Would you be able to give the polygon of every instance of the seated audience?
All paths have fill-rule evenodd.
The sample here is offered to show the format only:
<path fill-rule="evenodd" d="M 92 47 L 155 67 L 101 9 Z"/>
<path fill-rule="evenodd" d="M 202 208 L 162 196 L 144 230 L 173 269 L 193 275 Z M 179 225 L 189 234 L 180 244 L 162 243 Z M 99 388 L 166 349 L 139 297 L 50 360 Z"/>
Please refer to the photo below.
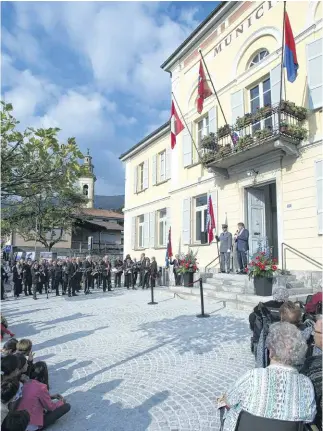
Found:
<path fill-rule="evenodd" d="M 16 338 L 11 338 L 4 344 L 2 349 L 1 354 L 2 357 L 10 354 L 14 354 L 16 352 L 16 348 L 18 341 Z"/>
<path fill-rule="evenodd" d="M 8 328 L 8 323 L 5 317 L 1 314 L 1 336 L 0 340 L 2 341 L 4 334 L 7 334 L 11 336 L 9 337 L 14 337 L 15 333 L 14 335 Z"/>
<path fill-rule="evenodd" d="M 281 306 L 284 302 L 288 301 L 289 295 L 289 293 L 287 289 L 283 287 L 279 287 L 273 290 L 273 300 L 270 300 L 260 304 L 264 307 L 265 307 L 270 310 L 276 310 L 278 311 Z M 252 313 L 249 316 L 249 322 L 251 331 L 255 330 L 254 329 L 254 325 L 257 315 L 259 311 L 259 303 L 254 309 Z M 279 319 L 278 317 L 277 322 Z"/>
<path fill-rule="evenodd" d="M 19 353 L 27 357 L 28 363 L 28 368 L 26 373 L 25 374 L 29 376 L 33 365 L 33 359 L 34 355 L 32 352 L 32 341 L 28 339 L 22 339 L 18 341 L 17 345 L 17 349 L 16 353 Z"/>
<path fill-rule="evenodd" d="M 30 420 L 30 416 L 28 412 L 24 410 L 22 411 L 17 411 L 9 412 L 4 421 L 3 422 L 1 429 L 3 431 L 26 431 L 28 424 Z"/>
<path fill-rule="evenodd" d="M 48 389 L 48 370 L 45 362 L 36 362 L 33 366 L 30 376 L 30 380 L 23 384 L 22 397 L 17 410 L 27 410 L 30 415 L 30 422 L 27 430 L 33 431 L 46 428 L 68 412 L 70 409 L 70 405 L 66 402 L 62 396 L 58 394 L 51 396 Z M 55 402 L 51 401 L 53 400 L 58 400 Z"/>
<path fill-rule="evenodd" d="M 322 302 L 322 292 L 319 292 L 315 293 L 309 302 L 305 305 L 305 309 L 307 313 L 314 313 L 316 312 L 316 308 L 319 302 Z"/>
<path fill-rule="evenodd" d="M 296 326 L 302 333 L 306 341 L 309 341 L 313 331 L 313 322 L 310 320 L 306 320 L 303 324 L 301 321 L 302 316 L 302 312 L 299 306 L 291 301 L 287 301 L 281 306 L 279 311 L 280 313 L 280 320 L 283 322 L 287 322 L 292 324 Z"/>
<path fill-rule="evenodd" d="M 323 325 L 322 316 L 317 318 L 314 329 L 314 342 L 317 349 L 316 352 L 317 354 L 306 359 L 303 367 L 300 372 L 306 376 L 311 380 L 314 387 L 316 403 L 317 410 L 317 414 L 314 423 L 321 431 L 322 429 L 322 341 Z"/>
<path fill-rule="evenodd" d="M 247 372 L 240 378 L 228 394 L 226 398 L 227 411 L 224 426 L 224 431 L 234 431 L 239 414 L 243 410 L 253 415 L 268 418 L 296 422 L 312 423 L 316 414 L 316 407 L 314 389 L 309 378 L 299 373 L 294 366 L 304 360 L 307 348 L 306 341 L 296 326 L 286 322 L 278 322 L 270 326 L 266 342 L 269 350 L 270 358 L 270 365 L 266 368 L 258 368 Z"/>
<path fill-rule="evenodd" d="M 2 382 L 1 385 L 1 422 L 3 422 L 6 416 L 9 412 L 9 408 L 8 405 L 14 398 L 19 388 L 19 383 L 18 379 L 14 378 L 13 379 L 9 379 Z"/>
<path fill-rule="evenodd" d="M 16 378 L 19 372 L 19 363 L 18 359 L 16 355 L 11 354 L 6 356 L 1 359 L 1 376 L 2 382 L 14 378 Z"/>

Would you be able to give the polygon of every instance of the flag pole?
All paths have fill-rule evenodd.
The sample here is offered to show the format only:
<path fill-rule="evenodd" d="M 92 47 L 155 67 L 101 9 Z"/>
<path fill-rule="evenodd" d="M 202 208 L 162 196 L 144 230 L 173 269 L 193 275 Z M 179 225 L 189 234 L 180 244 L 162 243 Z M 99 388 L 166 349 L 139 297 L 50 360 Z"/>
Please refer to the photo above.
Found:
<path fill-rule="evenodd" d="M 281 66 L 280 85 L 280 94 L 279 109 L 278 114 L 279 112 L 278 119 L 278 129 L 280 132 L 281 114 L 281 105 L 283 93 L 283 79 L 284 59 L 284 50 L 285 30 L 285 21 L 286 5 L 286 1 L 284 1 L 283 16 L 283 23 L 282 42 L 281 62 Z M 286 96 L 286 88 L 285 90 L 285 98 Z"/>
<path fill-rule="evenodd" d="M 172 96 L 176 104 L 180 114 L 188 131 L 194 146 L 199 158 L 200 162 L 202 162 L 200 155 L 194 140 L 192 135 L 191 131 L 188 126 L 181 110 L 178 103 L 176 98 L 173 92 L 172 91 Z"/>
<path fill-rule="evenodd" d="M 209 78 L 215 95 L 219 106 L 223 117 L 225 122 L 225 124 L 228 128 L 230 127 L 228 123 L 225 115 L 221 104 L 217 93 L 214 85 L 210 74 L 202 53 L 201 49 L 197 50 L 199 51 L 203 64 L 207 72 Z M 232 143 L 232 145 L 235 146 L 232 135 L 230 132 L 230 136 Z"/>

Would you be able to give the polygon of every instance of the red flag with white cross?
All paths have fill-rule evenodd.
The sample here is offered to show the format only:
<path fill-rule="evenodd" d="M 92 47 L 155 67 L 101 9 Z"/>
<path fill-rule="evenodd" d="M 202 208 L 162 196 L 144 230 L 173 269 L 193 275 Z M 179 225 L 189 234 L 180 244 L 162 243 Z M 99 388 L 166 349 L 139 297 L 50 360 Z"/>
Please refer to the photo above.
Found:
<path fill-rule="evenodd" d="M 175 108 L 174 101 L 172 101 L 171 110 L 171 147 L 173 150 L 176 144 L 176 137 L 184 128 L 184 126 L 179 117 Z"/>

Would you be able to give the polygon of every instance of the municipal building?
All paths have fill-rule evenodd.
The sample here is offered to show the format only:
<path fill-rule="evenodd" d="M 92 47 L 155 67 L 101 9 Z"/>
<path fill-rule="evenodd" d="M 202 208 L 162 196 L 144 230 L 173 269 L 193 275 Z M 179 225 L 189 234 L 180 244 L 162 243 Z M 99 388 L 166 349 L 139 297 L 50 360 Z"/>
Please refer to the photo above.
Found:
<path fill-rule="evenodd" d="M 161 67 L 171 80 L 170 100 L 175 98 L 177 111 L 186 128 L 178 135 L 175 149 L 171 149 L 171 126 L 169 121 L 120 156 L 125 168 L 124 253 L 139 258 L 142 251 L 149 257 L 155 256 L 159 265 L 164 266 L 169 227 L 171 227 L 173 253 L 185 252 L 190 248 L 198 252 L 199 267 L 212 267 L 212 262 L 217 255 L 216 241 L 208 245 L 206 237 L 207 196 L 212 195 L 217 234 L 221 232 L 221 224 L 227 223 L 232 234 L 236 232 L 238 222 L 244 222 L 249 231 L 250 254 L 254 253 L 261 242 L 267 241 L 280 266 L 290 270 L 317 271 L 322 264 L 323 209 L 322 98 L 322 3 L 318 1 L 287 2 L 287 10 L 295 40 L 299 69 L 295 83 L 288 83 L 285 70 L 281 81 L 283 21 L 283 2 L 249 2 L 223 1 L 164 62 Z M 200 49 L 209 73 L 205 72 L 212 95 L 204 100 L 203 112 L 198 115 L 196 105 L 200 57 Z M 233 134 L 239 138 L 233 146 Z M 213 82 L 218 98 L 214 95 Z"/>

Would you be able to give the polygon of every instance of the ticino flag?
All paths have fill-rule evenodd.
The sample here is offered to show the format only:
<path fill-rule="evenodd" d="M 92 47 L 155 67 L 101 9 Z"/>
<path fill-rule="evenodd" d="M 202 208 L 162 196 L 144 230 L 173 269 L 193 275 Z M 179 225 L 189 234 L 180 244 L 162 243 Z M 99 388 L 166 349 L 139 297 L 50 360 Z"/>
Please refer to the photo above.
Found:
<path fill-rule="evenodd" d="M 177 113 L 175 108 L 174 101 L 172 101 L 171 110 L 171 146 L 172 150 L 175 147 L 176 143 L 176 137 L 184 128 L 184 126 L 179 117 Z"/>
<path fill-rule="evenodd" d="M 293 82 L 296 80 L 298 68 L 299 67 L 297 58 L 295 41 L 292 30 L 287 12 L 286 11 L 284 16 L 285 22 L 285 39 L 284 62 L 284 66 L 287 71 L 287 78 L 289 82 Z"/>
<path fill-rule="evenodd" d="M 197 111 L 200 115 L 202 113 L 203 109 L 204 100 L 210 96 L 212 95 L 212 91 L 210 89 L 206 79 L 203 67 L 202 60 L 200 60 L 199 72 L 198 83 L 198 88 L 197 107 Z"/>
<path fill-rule="evenodd" d="M 207 211 L 207 227 L 208 239 L 208 243 L 210 243 L 213 241 L 214 237 L 213 231 L 215 228 L 215 219 L 214 215 L 213 206 L 211 195 L 209 195 Z"/>

